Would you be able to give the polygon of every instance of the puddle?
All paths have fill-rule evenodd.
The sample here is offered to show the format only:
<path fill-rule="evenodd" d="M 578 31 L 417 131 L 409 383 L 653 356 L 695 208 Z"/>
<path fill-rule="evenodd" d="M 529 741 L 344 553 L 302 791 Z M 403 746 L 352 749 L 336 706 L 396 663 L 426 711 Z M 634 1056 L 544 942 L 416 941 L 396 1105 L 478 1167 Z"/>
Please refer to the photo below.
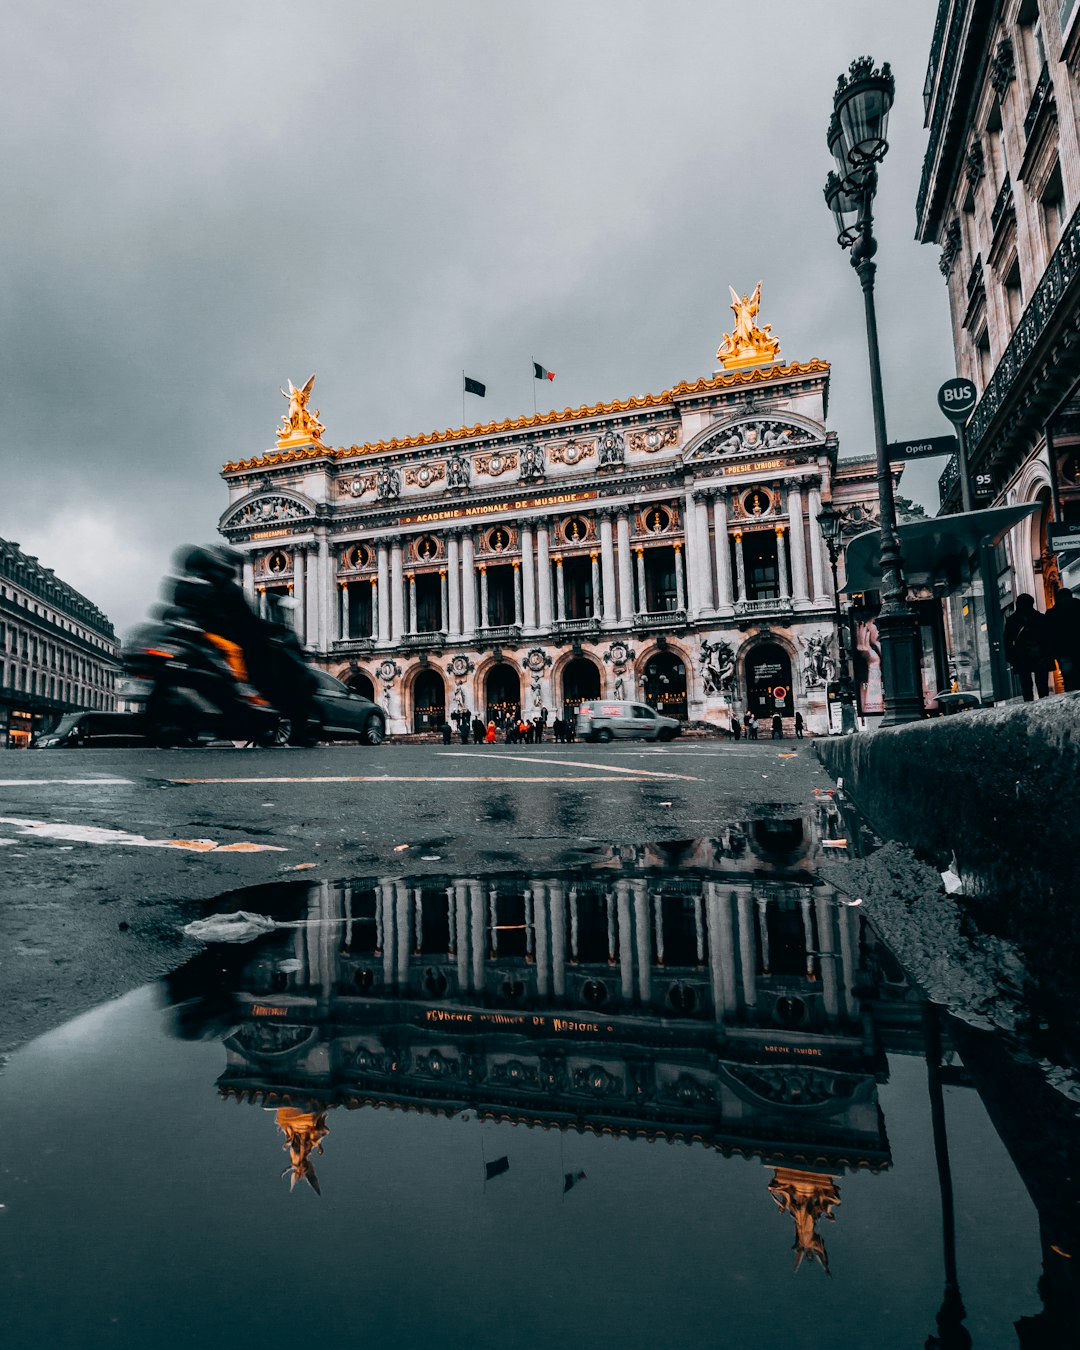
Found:
<path fill-rule="evenodd" d="M 74 1347 L 215 1343 L 223 1326 L 237 1346 L 354 1338 L 476 1347 L 575 1344 L 622 1350 L 671 1342 L 743 1346 L 906 1347 L 925 1344 L 1066 1344 L 1074 1331 L 1078 1164 L 1076 1109 L 1011 1038 L 962 1024 L 925 998 L 859 905 L 833 879 L 839 838 L 860 858 L 868 840 L 828 797 L 803 815 L 765 814 L 712 838 L 596 850 L 577 867 L 540 874 L 296 880 L 242 892 L 243 908 L 275 924 L 245 943 L 210 943 L 165 980 L 86 1015 L 14 1053 L 0 1081 L 0 1125 L 11 1142 L 0 1176 L 0 1253 L 12 1337 Z"/>

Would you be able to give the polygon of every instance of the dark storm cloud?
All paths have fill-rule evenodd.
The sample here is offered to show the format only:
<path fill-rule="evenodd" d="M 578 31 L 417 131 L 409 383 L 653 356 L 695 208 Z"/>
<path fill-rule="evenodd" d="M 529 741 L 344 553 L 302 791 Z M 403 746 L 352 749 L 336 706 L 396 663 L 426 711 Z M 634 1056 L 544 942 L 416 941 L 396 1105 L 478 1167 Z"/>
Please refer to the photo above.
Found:
<path fill-rule="evenodd" d="M 334 445 L 458 425 L 462 367 L 488 384 L 489 398 L 468 414 L 488 419 L 532 411 L 532 359 L 558 372 L 537 394 L 559 408 L 653 390 L 709 371 L 729 317 L 726 288 L 764 282 L 763 312 L 789 358 L 833 361 L 832 419 L 845 454 L 872 452 L 861 291 L 833 237 L 820 190 L 829 165 L 823 138 L 836 74 L 864 50 L 893 63 L 899 89 L 880 195 L 879 301 L 891 436 L 940 432 L 933 391 L 952 370 L 945 293 L 932 251 L 913 243 L 914 203 L 925 140 L 920 96 L 935 8 L 932 0 L 895 7 L 858 0 L 780 0 L 767 6 L 567 0 L 540 6 L 422 0 L 392 5 L 239 3 L 160 6 L 115 1 L 90 7 L 40 3 L 9 16 L 2 124 L 4 493 L 0 533 L 20 540 L 127 626 L 144 611 L 175 542 L 210 535 L 227 498 L 217 473 L 226 459 L 267 449 L 283 406 L 277 387 L 317 370 L 316 400 Z M 922 495 L 932 506 L 935 467 L 922 470 Z"/>

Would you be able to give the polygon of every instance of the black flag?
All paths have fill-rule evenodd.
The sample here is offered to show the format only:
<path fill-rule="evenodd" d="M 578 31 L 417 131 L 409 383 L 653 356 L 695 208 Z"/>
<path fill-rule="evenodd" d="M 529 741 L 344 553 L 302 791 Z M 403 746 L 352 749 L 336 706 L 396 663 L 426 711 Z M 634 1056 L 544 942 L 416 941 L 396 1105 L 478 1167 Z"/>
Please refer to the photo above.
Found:
<path fill-rule="evenodd" d="M 480 397 L 486 397 L 486 386 L 482 383 L 470 377 L 464 376 L 464 392 L 474 394 Z"/>
<path fill-rule="evenodd" d="M 486 1164 L 486 1180 L 490 1180 L 508 1171 L 510 1166 L 508 1157 L 504 1156 Z"/>
<path fill-rule="evenodd" d="M 586 1175 L 584 1171 L 579 1171 L 575 1172 L 566 1172 L 564 1175 L 564 1194 L 571 1190 L 573 1187 L 586 1179 Z"/>

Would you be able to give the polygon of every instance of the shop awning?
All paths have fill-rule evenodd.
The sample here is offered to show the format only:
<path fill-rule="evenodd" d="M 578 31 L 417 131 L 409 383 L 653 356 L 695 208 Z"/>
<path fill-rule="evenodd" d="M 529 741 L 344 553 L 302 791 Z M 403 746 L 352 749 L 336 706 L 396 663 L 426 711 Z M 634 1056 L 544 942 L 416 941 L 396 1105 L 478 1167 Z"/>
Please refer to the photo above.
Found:
<path fill-rule="evenodd" d="M 905 577 L 910 585 L 929 585 L 935 576 L 940 574 L 947 560 L 960 555 L 971 555 L 984 543 L 997 544 L 1010 529 L 1040 508 L 1040 502 L 1031 502 L 903 523 L 898 528 L 902 551 Z M 881 585 L 880 560 L 880 530 L 874 529 L 855 536 L 846 547 L 846 581 L 841 590 L 846 594 L 879 590 Z"/>

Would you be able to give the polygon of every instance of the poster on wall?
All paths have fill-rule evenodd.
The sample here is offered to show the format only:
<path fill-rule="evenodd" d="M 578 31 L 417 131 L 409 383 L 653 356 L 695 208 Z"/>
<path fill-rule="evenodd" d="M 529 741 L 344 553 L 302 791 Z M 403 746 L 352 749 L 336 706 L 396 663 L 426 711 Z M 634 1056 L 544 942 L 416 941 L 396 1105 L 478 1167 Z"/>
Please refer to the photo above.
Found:
<path fill-rule="evenodd" d="M 864 715 L 880 714 L 884 712 L 880 640 L 876 623 L 873 618 L 855 620 L 855 635 L 854 668 L 859 697 L 859 707 Z"/>

